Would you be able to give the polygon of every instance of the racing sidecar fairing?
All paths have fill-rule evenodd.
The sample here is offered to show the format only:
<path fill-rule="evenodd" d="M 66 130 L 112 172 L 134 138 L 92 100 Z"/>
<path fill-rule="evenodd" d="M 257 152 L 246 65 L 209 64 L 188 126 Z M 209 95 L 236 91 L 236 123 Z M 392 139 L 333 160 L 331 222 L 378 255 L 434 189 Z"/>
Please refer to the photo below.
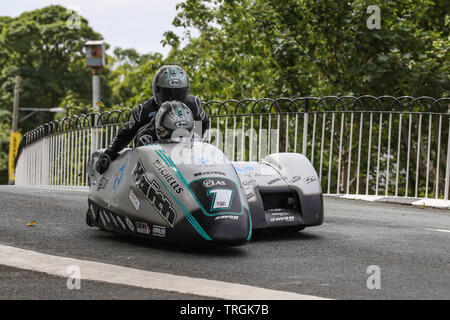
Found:
<path fill-rule="evenodd" d="M 112 231 L 149 238 L 191 245 L 243 245 L 251 239 L 253 229 L 280 228 L 299 230 L 307 226 L 320 225 L 323 220 L 322 194 L 317 175 L 308 160 L 303 155 L 288 153 L 271 154 L 259 162 L 241 162 L 231 163 L 220 150 L 209 144 L 199 141 L 185 143 L 159 143 L 123 150 L 102 176 L 94 170 L 96 161 L 103 150 L 96 151 L 90 157 L 88 166 L 89 182 L 89 207 L 86 219 L 88 225 Z"/>
<path fill-rule="evenodd" d="M 316 226 L 323 223 L 323 197 L 320 183 L 316 172 L 307 158 L 301 154 L 291 153 L 279 153 L 269 155 L 259 162 L 237 162 L 233 163 L 242 183 L 250 209 L 253 229 L 263 229 L 276 228 L 295 231 L 299 231 L 307 227 Z"/>

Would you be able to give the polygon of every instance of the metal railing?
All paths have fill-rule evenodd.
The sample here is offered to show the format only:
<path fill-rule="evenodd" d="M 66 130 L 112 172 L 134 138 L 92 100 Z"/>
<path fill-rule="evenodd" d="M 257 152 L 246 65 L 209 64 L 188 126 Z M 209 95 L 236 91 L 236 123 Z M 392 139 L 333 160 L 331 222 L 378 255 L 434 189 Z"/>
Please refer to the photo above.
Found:
<path fill-rule="evenodd" d="M 210 125 L 206 134 L 209 141 L 220 149 L 233 161 L 258 161 L 268 154 L 278 152 L 298 152 L 307 156 L 318 172 L 324 193 L 398 196 L 443 199 L 448 200 L 450 176 L 450 113 L 450 98 L 412 97 L 371 96 L 353 97 L 349 96 L 339 97 L 330 96 L 320 98 L 312 97 L 215 101 L 203 103 L 210 118 Z M 77 185 L 87 185 L 86 160 L 90 153 L 109 144 L 122 124 L 129 118 L 131 109 L 76 116 L 42 125 L 24 136 L 25 144 L 16 168 L 16 184 Z"/>

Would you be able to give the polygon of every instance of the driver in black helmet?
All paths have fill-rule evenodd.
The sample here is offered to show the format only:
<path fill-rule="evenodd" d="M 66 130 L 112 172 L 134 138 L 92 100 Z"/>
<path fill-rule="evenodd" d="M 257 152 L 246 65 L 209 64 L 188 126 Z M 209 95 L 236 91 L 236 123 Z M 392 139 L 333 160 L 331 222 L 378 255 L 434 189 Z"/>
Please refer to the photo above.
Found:
<path fill-rule="evenodd" d="M 119 129 L 118 133 L 109 146 L 99 158 L 96 165 L 96 169 L 101 175 L 107 170 L 111 162 L 117 157 L 119 152 L 130 143 L 131 140 L 135 137 L 139 130 L 148 124 L 156 114 L 161 105 L 165 102 L 174 100 L 182 102 L 191 110 L 195 121 L 202 121 L 202 136 L 209 126 L 209 120 L 202 106 L 201 101 L 198 97 L 189 94 L 190 85 L 188 77 L 185 71 L 180 67 L 176 65 L 165 65 L 158 70 L 153 79 L 152 88 L 154 96 L 140 104 L 136 106 L 133 110 L 129 121 Z"/>

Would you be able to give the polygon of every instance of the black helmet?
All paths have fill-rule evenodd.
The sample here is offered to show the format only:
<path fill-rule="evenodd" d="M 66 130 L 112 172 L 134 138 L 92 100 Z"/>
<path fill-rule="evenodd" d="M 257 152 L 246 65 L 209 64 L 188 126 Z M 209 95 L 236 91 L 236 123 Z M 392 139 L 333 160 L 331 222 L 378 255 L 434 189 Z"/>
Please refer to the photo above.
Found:
<path fill-rule="evenodd" d="M 194 118 L 192 112 L 184 103 L 177 101 L 167 101 L 162 104 L 157 113 L 155 117 L 155 129 L 158 140 L 163 140 L 171 138 L 174 131 L 179 130 L 179 137 L 186 137 L 191 136 L 194 125 Z"/>
<path fill-rule="evenodd" d="M 188 77 L 186 73 L 180 66 L 174 65 L 165 65 L 158 70 L 153 78 L 152 87 L 153 94 L 156 102 L 159 106 L 166 101 L 178 100 L 179 101 L 185 102 L 190 90 L 190 85 Z"/>

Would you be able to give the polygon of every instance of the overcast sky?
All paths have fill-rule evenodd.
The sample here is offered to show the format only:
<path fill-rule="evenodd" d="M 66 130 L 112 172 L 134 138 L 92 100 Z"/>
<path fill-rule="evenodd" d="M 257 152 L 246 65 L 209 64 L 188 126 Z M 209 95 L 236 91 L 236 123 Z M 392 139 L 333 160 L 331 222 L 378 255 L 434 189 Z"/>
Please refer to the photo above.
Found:
<path fill-rule="evenodd" d="M 29 11 L 47 6 L 53 4 L 57 4 L 78 10 L 81 15 L 88 19 L 90 26 L 96 31 L 102 34 L 106 41 L 114 47 L 117 46 L 124 48 L 135 48 L 139 53 L 160 52 L 166 55 L 171 48 L 167 46 L 163 48 L 160 42 L 165 31 L 172 30 L 181 35 L 182 29 L 177 30 L 172 26 L 172 22 L 177 13 L 175 5 L 183 0 L 0 0 L 0 15 L 16 17 L 25 11 Z"/>

